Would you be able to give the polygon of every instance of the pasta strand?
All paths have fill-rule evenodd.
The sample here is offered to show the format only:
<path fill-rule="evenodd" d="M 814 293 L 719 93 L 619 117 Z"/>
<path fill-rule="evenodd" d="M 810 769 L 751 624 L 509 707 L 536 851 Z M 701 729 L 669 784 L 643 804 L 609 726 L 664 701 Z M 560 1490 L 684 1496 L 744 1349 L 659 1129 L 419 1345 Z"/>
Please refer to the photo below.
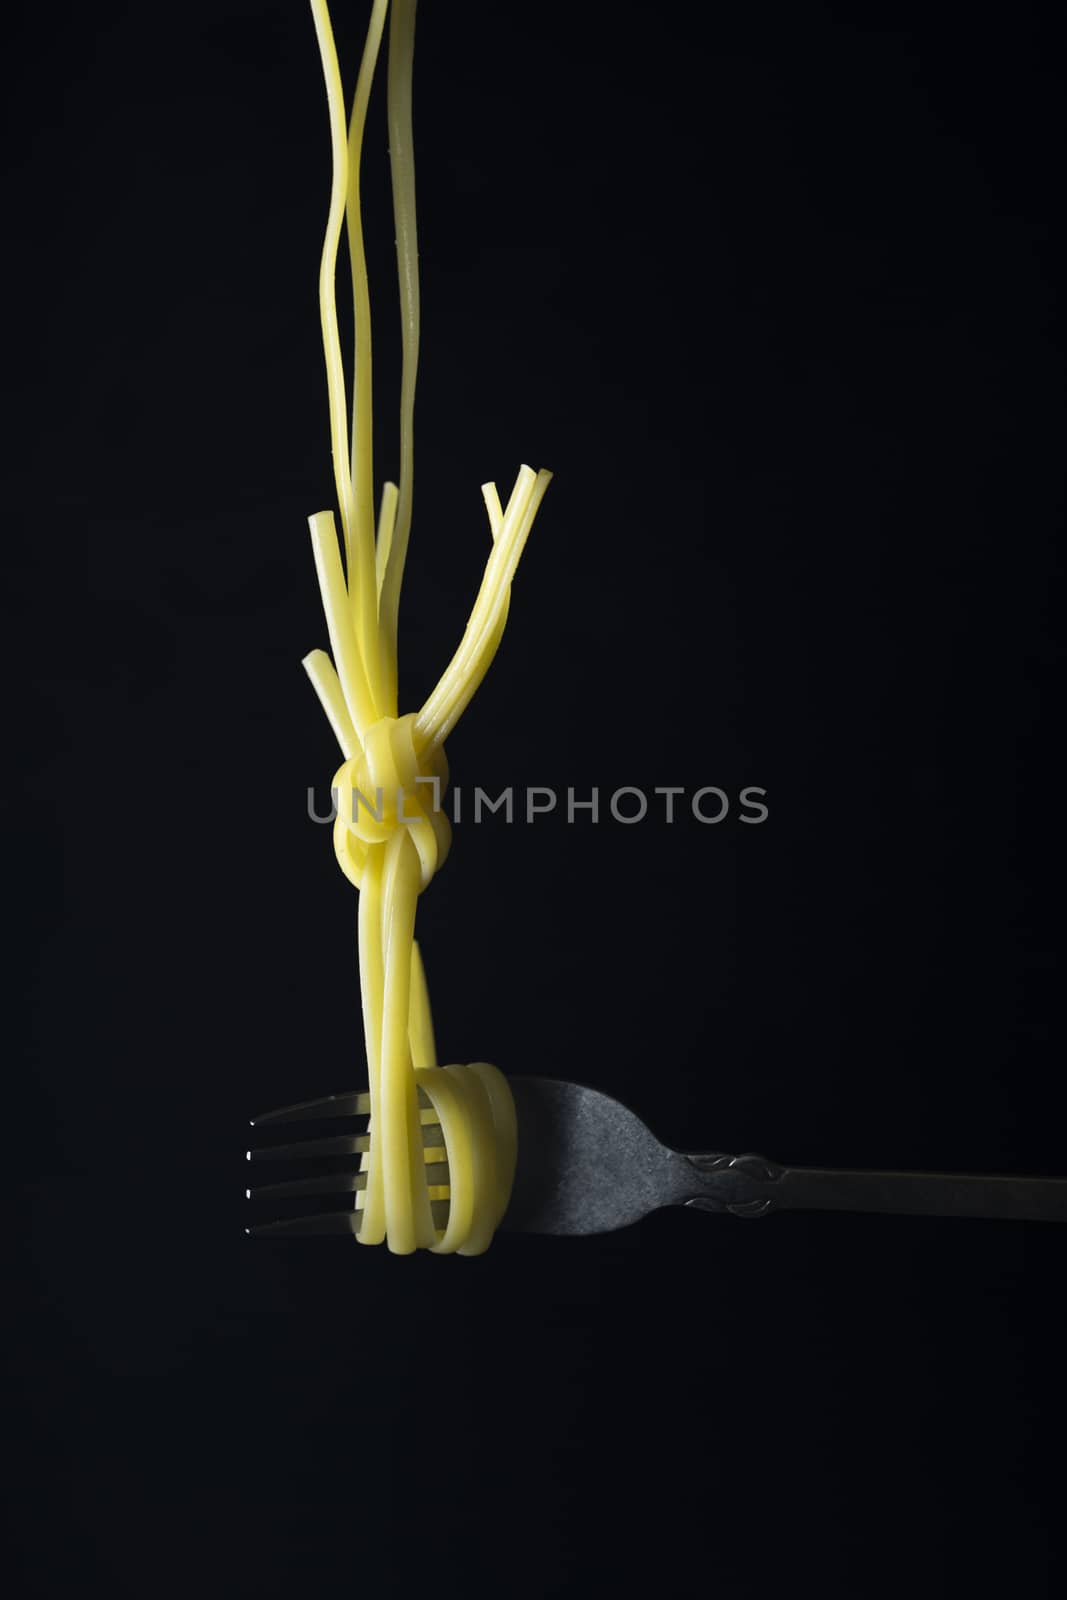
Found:
<path fill-rule="evenodd" d="M 389 714 L 396 715 L 398 688 L 397 683 L 399 598 L 412 518 L 414 401 L 419 343 L 420 319 L 412 112 L 412 89 L 416 0 L 395 0 L 391 19 L 387 84 L 387 111 L 401 318 L 402 358 L 400 402 L 400 465 L 396 517 L 383 578 L 380 606 L 383 686 Z"/>

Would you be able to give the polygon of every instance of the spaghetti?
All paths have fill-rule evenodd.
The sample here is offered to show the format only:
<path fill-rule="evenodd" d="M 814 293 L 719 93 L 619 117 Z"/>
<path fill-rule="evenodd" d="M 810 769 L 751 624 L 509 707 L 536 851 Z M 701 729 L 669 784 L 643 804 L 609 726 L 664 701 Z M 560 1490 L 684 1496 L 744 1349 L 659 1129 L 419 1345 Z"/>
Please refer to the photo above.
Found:
<path fill-rule="evenodd" d="M 332 511 L 318 512 L 308 520 L 332 655 L 316 649 L 303 661 L 345 758 L 335 778 L 334 847 L 341 869 L 359 892 L 358 934 L 360 979 L 369 1089 L 359 1108 L 370 1112 L 369 1147 L 361 1158 L 366 1180 L 352 1221 L 358 1240 L 407 1254 L 418 1248 L 475 1255 L 486 1249 L 508 1203 L 516 1156 L 515 1110 L 505 1078 L 490 1064 L 438 1066 L 427 985 L 414 933 L 417 900 L 447 856 L 452 829 L 440 802 L 449 777 L 443 742 L 463 714 L 493 660 L 506 624 L 512 580 L 551 473 L 521 467 L 505 508 L 493 483 L 482 486 L 493 544 L 461 644 L 420 711 L 398 715 L 397 610 L 412 514 L 414 389 L 420 331 L 411 110 L 415 0 L 394 0 L 390 21 L 387 102 L 402 325 L 402 360 L 398 484 L 384 484 L 375 529 L 372 463 L 370 307 L 360 208 L 360 160 L 367 107 L 390 0 L 374 0 L 347 130 L 342 85 L 326 0 L 310 0 L 327 88 L 334 177 L 318 282 L 336 491 L 342 526 L 344 567 Z M 351 432 L 335 299 L 336 261 L 343 225 L 347 233 L 353 292 L 355 343 Z M 447 1183 L 430 1182 L 441 1162 L 447 1162 Z"/>

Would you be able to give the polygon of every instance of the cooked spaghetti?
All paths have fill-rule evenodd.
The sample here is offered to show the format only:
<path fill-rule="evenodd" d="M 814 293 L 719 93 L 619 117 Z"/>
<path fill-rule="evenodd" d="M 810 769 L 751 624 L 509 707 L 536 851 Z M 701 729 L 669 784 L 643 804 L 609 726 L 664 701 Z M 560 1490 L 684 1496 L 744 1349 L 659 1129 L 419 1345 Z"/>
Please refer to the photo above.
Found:
<path fill-rule="evenodd" d="M 359 1240 L 405 1254 L 419 1248 L 475 1255 L 486 1249 L 507 1204 L 515 1167 L 515 1113 L 506 1079 L 488 1063 L 437 1065 L 428 990 L 414 935 L 417 899 L 446 857 L 452 832 L 441 802 L 449 778 L 444 743 L 477 690 L 498 648 L 507 618 L 511 583 L 551 473 L 521 467 L 505 508 L 492 482 L 482 487 L 493 544 L 462 641 L 421 710 L 399 716 L 397 650 L 398 605 L 412 515 L 414 387 L 420 333 L 411 106 L 415 0 L 394 0 L 390 21 L 387 103 L 402 326 L 402 356 L 398 484 L 384 484 L 375 528 L 372 459 L 370 308 L 360 206 L 360 159 L 368 101 L 389 7 L 388 0 L 374 0 L 347 130 L 340 72 L 326 0 L 311 0 L 327 91 L 334 177 L 318 282 L 336 490 L 342 525 L 344 566 L 332 511 L 319 512 L 308 519 L 332 654 L 316 649 L 303 661 L 345 758 L 335 778 L 334 844 L 340 867 L 359 892 L 358 945 L 369 1093 L 360 1105 L 371 1117 L 353 1228 Z M 344 225 L 351 267 L 355 338 L 351 426 L 335 299 L 336 261 Z"/>

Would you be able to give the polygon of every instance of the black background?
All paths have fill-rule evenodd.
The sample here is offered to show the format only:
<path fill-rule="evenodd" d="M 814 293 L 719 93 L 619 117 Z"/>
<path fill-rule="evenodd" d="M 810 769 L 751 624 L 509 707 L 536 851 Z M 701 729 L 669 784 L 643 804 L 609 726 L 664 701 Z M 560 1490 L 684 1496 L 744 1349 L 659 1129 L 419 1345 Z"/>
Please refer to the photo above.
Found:
<path fill-rule="evenodd" d="M 9 1392 L 24 1595 L 518 1595 L 796 1589 L 836 1596 L 1061 1591 L 1063 1238 L 1053 1226 L 799 1214 L 755 1224 L 674 1212 L 598 1240 L 501 1236 L 478 1261 L 245 1239 L 243 1146 L 257 1109 L 361 1082 L 354 896 L 304 809 L 307 785 L 327 786 L 338 757 L 298 661 L 325 641 L 305 517 L 334 503 L 315 286 L 330 166 L 321 69 L 305 6 L 222 3 L 49 7 L 7 25 L 8 525 L 16 813 L 6 838 L 27 1040 L 9 1067 L 25 1338 Z M 556 472 L 517 579 L 505 645 L 448 751 L 459 787 L 766 787 L 767 823 L 721 822 L 464 824 L 418 915 L 442 1057 L 580 1078 L 632 1102 L 668 1142 L 824 1164 L 1063 1172 L 1057 884 L 1059 599 L 1058 70 L 1042 13 L 1019 5 L 983 20 L 964 7 L 694 9 L 480 4 L 421 8 L 414 83 L 423 307 L 414 528 L 402 612 L 402 710 L 419 706 L 458 640 L 489 545 L 478 485 L 494 477 L 505 495 L 521 460 Z M 365 211 L 375 316 L 377 474 L 395 473 L 396 312 L 383 93 L 375 92 L 365 156 Z M 337 4 L 334 25 L 350 89 L 368 7 Z"/>

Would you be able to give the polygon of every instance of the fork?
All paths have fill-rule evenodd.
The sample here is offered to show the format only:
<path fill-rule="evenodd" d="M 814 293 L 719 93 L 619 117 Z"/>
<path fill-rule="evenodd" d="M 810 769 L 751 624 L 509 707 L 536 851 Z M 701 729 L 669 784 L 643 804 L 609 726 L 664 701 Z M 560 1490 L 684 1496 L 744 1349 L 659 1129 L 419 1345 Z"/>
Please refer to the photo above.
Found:
<path fill-rule="evenodd" d="M 1067 1177 L 806 1168 L 781 1165 L 756 1154 L 683 1153 L 663 1145 L 636 1114 L 601 1090 L 537 1075 L 510 1078 L 519 1129 L 518 1161 L 511 1199 L 501 1228 L 557 1235 L 597 1234 L 626 1227 L 662 1206 L 681 1206 L 751 1218 L 785 1210 L 823 1210 L 1067 1222 Z M 311 1196 L 353 1197 L 343 1208 L 284 1217 L 250 1226 L 246 1233 L 264 1236 L 309 1236 L 353 1233 L 358 1225 L 358 1196 L 367 1175 L 349 1167 L 246 1189 L 249 1201 L 287 1202 Z M 355 1132 L 251 1149 L 246 1156 L 254 1163 L 364 1156 L 371 1136 Z M 349 1092 L 287 1106 L 254 1118 L 251 1126 L 369 1116 L 369 1095 Z M 435 1221 L 442 1227 L 447 1216 L 448 1168 L 440 1128 L 426 1098 L 420 1095 L 426 1169 Z"/>

